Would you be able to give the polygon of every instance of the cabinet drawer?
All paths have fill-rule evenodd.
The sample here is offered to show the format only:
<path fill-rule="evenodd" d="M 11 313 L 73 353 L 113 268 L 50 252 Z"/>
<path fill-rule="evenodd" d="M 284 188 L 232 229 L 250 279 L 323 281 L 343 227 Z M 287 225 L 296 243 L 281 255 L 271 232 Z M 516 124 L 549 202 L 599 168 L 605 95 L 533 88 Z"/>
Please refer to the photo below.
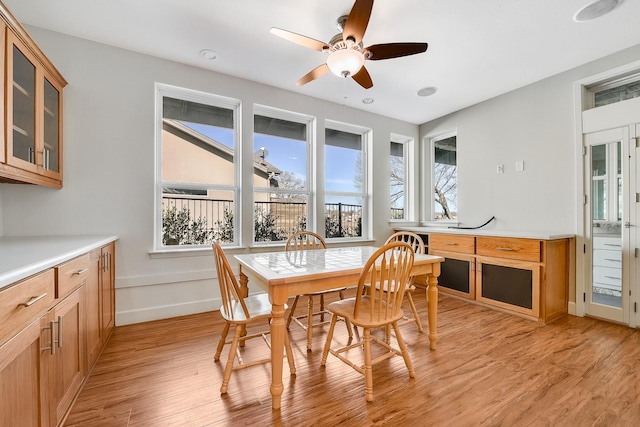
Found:
<path fill-rule="evenodd" d="M 593 282 L 595 287 L 597 282 L 597 284 L 603 284 L 611 286 L 621 291 L 621 279 L 622 272 L 621 268 L 599 267 L 597 266 L 593 268 Z"/>
<path fill-rule="evenodd" d="M 448 234 L 429 234 L 429 250 L 440 250 L 461 253 L 473 254 L 475 250 L 475 237 L 473 236 Z"/>
<path fill-rule="evenodd" d="M 56 267 L 56 298 L 62 299 L 77 287 L 89 276 L 90 258 L 90 254 L 86 254 L 69 261 Z"/>
<path fill-rule="evenodd" d="M 593 265 L 596 266 L 609 267 L 621 269 L 622 263 L 622 255 L 621 251 L 603 250 L 593 250 Z"/>
<path fill-rule="evenodd" d="M 617 250 L 622 250 L 622 242 L 621 237 L 610 237 L 594 236 L 593 241 L 593 249 Z"/>
<path fill-rule="evenodd" d="M 13 336 L 23 328 L 31 323 L 39 316 L 50 308 L 54 301 L 55 283 L 54 271 L 51 269 L 6 288 L 0 291 L 0 345 Z"/>
<path fill-rule="evenodd" d="M 528 239 L 478 236 L 476 253 L 479 255 L 527 261 L 540 262 L 541 258 L 541 241 Z"/>

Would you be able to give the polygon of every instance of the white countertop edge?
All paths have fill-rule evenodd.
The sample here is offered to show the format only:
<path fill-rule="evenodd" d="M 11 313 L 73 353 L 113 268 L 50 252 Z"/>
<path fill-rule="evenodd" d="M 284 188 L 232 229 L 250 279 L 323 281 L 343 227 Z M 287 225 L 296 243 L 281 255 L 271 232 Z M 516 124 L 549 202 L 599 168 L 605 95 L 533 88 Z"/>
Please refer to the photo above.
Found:
<path fill-rule="evenodd" d="M 41 272 L 117 240 L 117 235 L 78 235 L 76 236 L 39 236 L 17 237 L 0 237 L 0 289 L 21 280 Z"/>
<path fill-rule="evenodd" d="M 415 232 L 419 234 L 442 233 L 468 235 L 505 237 L 522 238 L 545 240 L 552 240 L 570 238 L 575 237 L 575 234 L 561 233 L 548 233 L 540 232 L 518 231 L 513 231 L 486 229 L 461 229 L 442 227 L 417 226 L 415 227 L 394 227 L 394 229 Z"/>

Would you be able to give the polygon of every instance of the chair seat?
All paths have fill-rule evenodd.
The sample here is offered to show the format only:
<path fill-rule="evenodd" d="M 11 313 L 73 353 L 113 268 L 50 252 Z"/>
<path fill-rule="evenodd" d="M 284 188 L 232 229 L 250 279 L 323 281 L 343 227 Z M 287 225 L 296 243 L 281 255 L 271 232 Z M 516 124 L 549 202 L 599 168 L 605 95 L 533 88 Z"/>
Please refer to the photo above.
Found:
<path fill-rule="evenodd" d="M 236 323 L 245 323 L 249 321 L 253 321 L 260 318 L 267 318 L 271 317 L 272 304 L 270 302 L 267 294 L 256 294 L 258 295 L 247 296 L 244 300 L 246 306 L 249 314 L 249 318 L 247 318 L 240 303 L 238 302 L 233 303 L 231 316 L 227 311 L 223 305 L 220 309 L 220 313 L 225 320 Z M 287 309 L 286 303 L 284 309 Z"/>
<path fill-rule="evenodd" d="M 374 328 L 389 324 L 390 324 L 403 318 L 404 314 L 402 309 L 398 309 L 395 315 L 384 319 L 379 316 L 380 312 L 378 310 L 374 310 L 373 316 L 370 315 L 371 299 L 367 296 L 363 296 L 360 303 L 360 307 L 358 317 L 354 317 L 354 310 L 356 302 L 356 298 L 350 298 L 330 303 L 327 308 L 331 312 L 350 320 L 354 325 L 366 328 Z M 376 305 L 378 302 L 376 299 Z"/>

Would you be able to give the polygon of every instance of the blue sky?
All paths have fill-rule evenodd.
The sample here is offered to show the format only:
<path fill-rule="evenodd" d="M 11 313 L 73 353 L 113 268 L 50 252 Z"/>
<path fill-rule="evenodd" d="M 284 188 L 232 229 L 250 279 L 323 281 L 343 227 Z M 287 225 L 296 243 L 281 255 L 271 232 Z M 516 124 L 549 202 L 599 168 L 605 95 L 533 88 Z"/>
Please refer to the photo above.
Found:
<path fill-rule="evenodd" d="M 268 151 L 267 161 L 283 171 L 293 172 L 298 178 L 306 180 L 306 142 L 302 141 L 257 134 L 254 139 L 254 152 L 263 147 Z M 356 157 L 354 150 L 348 150 L 335 147 L 327 146 L 326 153 L 327 162 L 326 179 L 326 191 L 357 191 L 353 180 L 354 172 L 353 167 Z M 232 129 L 227 129 L 192 123 L 185 123 L 195 130 L 229 147 L 233 145 L 233 133 Z"/>

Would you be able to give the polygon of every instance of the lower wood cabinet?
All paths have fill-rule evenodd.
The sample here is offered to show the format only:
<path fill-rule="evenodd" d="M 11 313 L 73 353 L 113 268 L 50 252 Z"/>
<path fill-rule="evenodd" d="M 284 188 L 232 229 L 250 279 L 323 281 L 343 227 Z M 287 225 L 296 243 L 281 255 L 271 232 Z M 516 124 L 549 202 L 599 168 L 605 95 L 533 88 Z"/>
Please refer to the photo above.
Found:
<path fill-rule="evenodd" d="M 441 292 L 479 302 L 485 305 L 502 309 L 542 322 L 550 322 L 568 312 L 569 290 L 570 282 L 576 278 L 572 273 L 575 266 L 575 239 L 571 237 L 550 239 L 542 239 L 430 232 L 420 230 L 420 234 L 430 254 L 444 257 L 445 261 L 441 265 L 441 274 L 438 279 L 438 288 Z"/>
<path fill-rule="evenodd" d="M 0 289 L 0 426 L 54 426 L 61 425 L 97 358 L 104 347 L 114 326 L 115 309 L 114 304 L 114 266 L 113 257 L 115 247 L 113 243 L 16 283 Z"/>

